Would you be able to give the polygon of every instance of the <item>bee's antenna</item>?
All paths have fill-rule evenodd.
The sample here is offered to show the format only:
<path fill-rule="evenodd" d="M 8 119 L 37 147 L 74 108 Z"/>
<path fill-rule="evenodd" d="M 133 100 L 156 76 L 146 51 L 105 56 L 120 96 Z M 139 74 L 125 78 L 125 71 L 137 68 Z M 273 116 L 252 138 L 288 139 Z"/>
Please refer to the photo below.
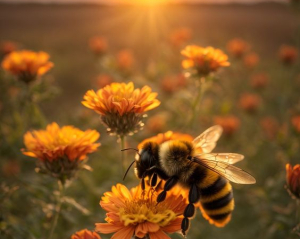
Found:
<path fill-rule="evenodd" d="M 126 171 L 124 175 L 123 180 L 124 181 L 126 177 L 129 170 L 134 163 L 136 161 L 134 160 L 130 165 Z M 122 151 L 123 151 L 123 150 L 122 149 Z"/>
<path fill-rule="evenodd" d="M 132 150 L 136 151 L 139 156 L 142 156 L 139 154 L 139 150 L 134 148 L 128 148 L 120 150 L 123 151 Z"/>

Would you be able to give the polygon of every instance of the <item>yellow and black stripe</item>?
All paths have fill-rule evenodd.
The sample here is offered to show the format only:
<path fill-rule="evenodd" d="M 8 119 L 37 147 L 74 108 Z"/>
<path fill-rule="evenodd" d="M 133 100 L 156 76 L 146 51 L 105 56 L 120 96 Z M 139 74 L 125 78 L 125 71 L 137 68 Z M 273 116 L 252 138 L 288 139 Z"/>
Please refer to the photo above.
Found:
<path fill-rule="evenodd" d="M 211 171 L 207 170 L 206 178 L 203 179 L 199 186 L 201 195 L 200 202 L 200 208 L 202 212 L 203 217 L 209 221 L 210 223 L 215 225 L 219 227 L 223 227 L 229 222 L 231 218 L 231 214 L 234 208 L 234 202 L 232 188 L 230 183 L 226 179 Z"/>

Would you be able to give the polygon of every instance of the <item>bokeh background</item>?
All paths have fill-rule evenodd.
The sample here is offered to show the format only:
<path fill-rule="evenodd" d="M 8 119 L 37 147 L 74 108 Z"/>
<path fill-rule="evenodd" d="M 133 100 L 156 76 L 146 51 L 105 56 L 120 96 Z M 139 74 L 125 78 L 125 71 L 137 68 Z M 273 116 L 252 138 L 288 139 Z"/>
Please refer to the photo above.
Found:
<path fill-rule="evenodd" d="M 244 154 L 246 159 L 238 165 L 256 177 L 257 185 L 234 185 L 236 207 L 231 221 L 225 228 L 216 228 L 203 219 L 199 211 L 192 223 L 189 238 L 279 238 L 299 238 L 299 232 L 293 230 L 300 221 L 296 216 L 296 200 L 292 199 L 285 188 L 285 163 L 299 164 L 299 131 L 292 119 L 300 114 L 299 94 L 300 84 L 300 70 L 298 58 L 291 64 L 284 64 L 279 56 L 279 48 L 285 44 L 298 48 L 300 41 L 299 32 L 300 16 L 298 10 L 286 1 L 280 2 L 265 1 L 253 4 L 233 3 L 220 4 L 184 3 L 160 5 L 148 4 L 141 5 L 80 3 L 70 4 L 62 1 L 58 4 L 35 4 L 26 2 L 21 4 L 0 3 L 0 41 L 13 41 L 22 49 L 48 52 L 55 66 L 45 78 L 55 88 L 51 96 L 39 103 L 44 117 L 41 126 L 54 121 L 62 125 L 74 125 L 82 129 L 97 129 L 101 134 L 99 151 L 90 156 L 89 162 L 94 172 L 80 172 L 77 178 L 66 190 L 71 199 L 66 203 L 57 228 L 56 238 L 69 238 L 74 232 L 84 228 L 94 229 L 94 223 L 104 221 L 104 212 L 99 205 L 100 195 L 122 180 L 119 146 L 115 137 L 108 136 L 97 115 L 80 104 L 84 94 L 88 89 L 99 89 L 101 82 L 98 75 L 109 74 L 114 81 L 125 82 L 133 81 L 136 86 L 149 85 L 158 95 L 162 105 L 148 114 L 144 130 L 128 139 L 127 145 L 135 148 L 143 139 L 168 130 L 190 134 L 195 137 L 211 125 L 224 122 L 223 116 L 233 115 L 237 120 L 229 127 L 232 132 L 222 137 L 216 149 L 220 152 L 235 152 Z M 1 150 L 1 197 L 0 238 L 45 238 L 52 215 L 56 181 L 34 172 L 35 160 L 24 156 L 20 150 L 23 146 L 22 136 L 27 130 L 38 128 L 33 125 L 29 127 L 20 127 L 12 140 L 12 144 Z M 219 72 L 202 99 L 196 125 L 190 128 L 185 125 L 185 115 L 190 110 L 188 102 L 193 98 L 193 82 L 189 81 L 183 89 L 172 89 L 172 83 L 164 78 L 182 73 L 180 51 L 188 44 L 218 47 L 229 55 L 231 66 Z M 241 38 L 251 46 L 248 52 L 257 54 L 254 63 L 249 65 L 245 59 L 238 59 L 228 53 L 227 44 L 233 38 Z M 107 55 L 100 59 L 90 50 L 89 41 L 94 36 L 104 37 L 108 43 Z M 111 67 L 120 52 L 126 50 L 130 55 L 130 69 L 124 73 Z M 182 45 L 175 46 L 170 43 L 171 34 L 179 28 L 188 28 L 192 35 Z M 245 94 L 254 94 L 260 99 L 252 113 L 247 112 L 240 99 Z M 254 76 L 262 73 L 268 76 L 268 83 L 261 89 L 254 88 L 250 81 Z M 124 184 L 128 186 L 138 185 L 132 169 Z M 127 152 L 128 165 L 133 159 L 135 154 Z M 14 92 L 2 87 L 1 92 L 7 92 L 15 98 Z M 180 238 L 179 234 L 171 238 Z"/>

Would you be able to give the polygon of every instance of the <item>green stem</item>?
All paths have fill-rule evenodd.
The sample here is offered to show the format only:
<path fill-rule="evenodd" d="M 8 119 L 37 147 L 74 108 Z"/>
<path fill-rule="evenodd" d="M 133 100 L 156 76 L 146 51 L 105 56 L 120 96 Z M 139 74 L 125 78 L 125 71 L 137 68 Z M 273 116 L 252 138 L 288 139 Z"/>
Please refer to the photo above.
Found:
<path fill-rule="evenodd" d="M 52 223 L 48 239 L 52 239 L 54 231 L 56 227 L 61 210 L 61 208 L 63 201 L 64 189 L 64 185 L 60 180 L 58 181 L 59 193 L 57 203 L 55 207 L 55 215 L 53 220 Z"/>
<path fill-rule="evenodd" d="M 122 167 L 122 173 L 126 172 L 125 171 L 126 165 L 126 157 L 125 152 L 121 151 Z M 125 143 L 126 143 L 124 134 L 123 136 L 120 136 L 120 140 L 121 150 L 125 148 Z"/>

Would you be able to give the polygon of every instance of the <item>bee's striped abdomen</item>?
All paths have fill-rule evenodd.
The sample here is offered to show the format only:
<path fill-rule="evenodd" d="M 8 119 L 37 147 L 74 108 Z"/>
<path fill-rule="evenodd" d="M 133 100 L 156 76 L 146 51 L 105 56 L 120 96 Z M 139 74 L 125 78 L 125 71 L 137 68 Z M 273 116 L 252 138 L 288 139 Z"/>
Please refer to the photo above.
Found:
<path fill-rule="evenodd" d="M 222 228 L 224 226 L 230 221 L 232 211 L 234 208 L 234 202 L 232 188 L 230 183 L 224 178 L 213 172 L 208 171 L 207 178 L 203 180 L 203 181 L 199 186 L 201 194 L 200 203 L 200 208 L 205 219 L 207 219 L 210 223 Z"/>

